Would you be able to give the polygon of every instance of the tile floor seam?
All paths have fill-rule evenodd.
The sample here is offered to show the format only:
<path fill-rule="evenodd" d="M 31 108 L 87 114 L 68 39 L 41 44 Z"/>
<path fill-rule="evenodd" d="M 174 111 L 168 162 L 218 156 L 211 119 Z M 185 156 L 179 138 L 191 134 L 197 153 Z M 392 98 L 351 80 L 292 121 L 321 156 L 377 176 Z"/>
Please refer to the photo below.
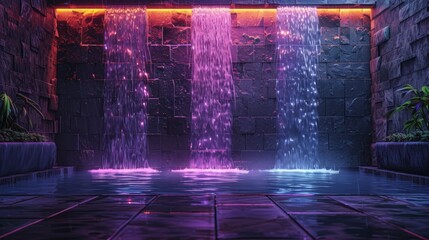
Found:
<path fill-rule="evenodd" d="M 136 219 L 138 215 L 140 215 L 143 211 L 143 210 L 149 206 L 157 199 L 162 195 L 159 194 L 157 195 L 156 195 L 145 204 L 137 213 L 132 216 L 120 226 L 119 227 L 108 239 L 108 240 L 112 240 L 117 239 L 117 238 L 122 231 L 135 219 Z"/>
<path fill-rule="evenodd" d="M 265 195 L 268 199 L 272 201 L 274 205 L 278 208 L 292 220 L 295 224 L 297 226 L 308 236 L 312 239 L 314 240 L 317 239 L 316 237 L 307 230 L 304 226 L 300 224 L 298 220 L 296 219 L 291 215 L 277 203 L 274 199 L 269 196 L 271 195 Z"/>
<path fill-rule="evenodd" d="M 376 220 L 386 224 L 399 230 L 409 234 L 420 239 L 425 240 L 429 240 L 429 239 L 411 231 L 398 225 L 384 220 L 374 215 L 368 213 L 364 211 L 353 207 L 342 201 L 332 198 L 332 196 L 328 196 L 332 199 L 336 201 L 342 205 L 346 207 L 348 207 L 369 217 Z M 379 197 L 381 197 L 380 195 Z"/>
<path fill-rule="evenodd" d="M 0 239 L 5 238 L 9 236 L 25 229 L 29 227 L 37 224 L 41 222 L 54 217 L 60 214 L 70 210 L 86 203 L 98 198 L 98 196 L 93 196 L 93 197 L 86 199 L 71 206 L 61 210 L 48 216 L 29 223 L 17 228 L 2 235 L 0 235 Z"/>
<path fill-rule="evenodd" d="M 429 209 L 429 206 L 425 206 L 417 203 L 410 202 L 406 200 L 394 197 L 394 196 L 383 195 L 379 196 L 388 200 L 391 200 L 400 202 L 410 205 L 417 207 L 423 208 L 425 209 Z"/>

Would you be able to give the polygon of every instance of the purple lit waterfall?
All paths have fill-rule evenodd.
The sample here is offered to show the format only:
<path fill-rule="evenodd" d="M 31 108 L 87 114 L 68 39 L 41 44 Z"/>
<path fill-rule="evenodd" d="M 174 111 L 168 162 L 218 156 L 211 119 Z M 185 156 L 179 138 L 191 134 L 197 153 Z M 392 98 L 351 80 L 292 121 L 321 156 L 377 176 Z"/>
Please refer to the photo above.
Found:
<path fill-rule="evenodd" d="M 317 110 L 318 102 L 318 96 L 316 83 L 317 77 L 317 72 L 318 54 L 320 50 L 320 39 L 318 25 L 318 17 L 316 7 L 279 7 L 277 10 L 277 44 L 278 66 L 278 78 L 276 84 L 279 140 L 279 144 L 275 168 L 280 169 L 312 169 L 320 167 L 317 155 L 318 135 L 317 137 L 318 126 L 317 128 L 318 114 Z"/>
<path fill-rule="evenodd" d="M 146 131 L 147 133 L 147 111 L 148 93 L 146 85 L 147 79 L 145 64 L 148 59 L 148 52 L 146 48 L 146 13 L 145 9 L 139 8 L 116 8 L 112 9 L 107 9 L 105 15 L 105 52 L 106 60 L 105 73 L 106 81 L 105 79 L 104 121 L 105 125 L 104 148 L 102 163 L 103 168 L 127 169 L 132 168 L 144 168 L 148 167 L 146 156 L 147 150 Z"/>
<path fill-rule="evenodd" d="M 231 36 L 231 19 L 230 10 L 226 8 L 197 7 L 192 9 L 192 36 L 193 58 L 192 87 L 192 99 L 191 106 L 192 116 L 191 157 L 190 168 L 210 169 L 233 168 L 232 158 L 231 160 L 232 111 L 231 106 L 234 94 L 234 85 L 232 77 Z"/>

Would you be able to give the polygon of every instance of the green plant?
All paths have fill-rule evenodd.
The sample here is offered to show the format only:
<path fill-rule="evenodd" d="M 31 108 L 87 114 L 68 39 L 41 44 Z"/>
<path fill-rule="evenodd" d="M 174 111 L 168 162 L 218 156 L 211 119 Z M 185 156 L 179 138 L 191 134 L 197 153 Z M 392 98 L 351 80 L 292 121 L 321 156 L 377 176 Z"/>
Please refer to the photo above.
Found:
<path fill-rule="evenodd" d="M 400 112 L 405 111 L 411 113 L 411 118 L 407 120 L 404 124 L 404 130 L 408 132 L 413 131 L 422 131 L 429 130 L 429 86 L 423 86 L 420 90 L 415 88 L 412 85 L 408 84 L 402 88 L 397 90 L 403 94 L 403 96 L 410 95 L 411 93 L 411 97 L 404 102 L 399 106 L 395 108 L 389 112 L 389 118 L 392 114 Z"/>
<path fill-rule="evenodd" d="M 16 131 L 25 132 L 29 132 L 26 128 L 22 126 L 18 123 L 20 119 L 25 119 L 29 127 L 32 128 L 33 126 L 31 119 L 29 115 L 29 110 L 32 109 L 44 119 L 44 116 L 39 105 L 31 99 L 19 93 L 15 95 L 18 98 L 14 102 L 5 92 L 0 95 L 0 130 L 10 129 Z"/>

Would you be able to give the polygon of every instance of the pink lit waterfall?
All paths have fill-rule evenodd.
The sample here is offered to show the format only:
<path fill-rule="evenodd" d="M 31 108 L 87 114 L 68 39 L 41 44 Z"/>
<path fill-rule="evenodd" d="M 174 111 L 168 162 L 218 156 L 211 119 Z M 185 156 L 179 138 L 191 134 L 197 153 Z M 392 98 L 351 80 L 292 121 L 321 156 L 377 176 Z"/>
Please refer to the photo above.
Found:
<path fill-rule="evenodd" d="M 148 167 L 147 156 L 147 143 L 146 138 L 148 117 L 147 116 L 148 93 L 147 86 L 147 80 L 148 76 L 145 67 L 149 55 L 147 50 L 146 39 L 146 11 L 142 8 L 115 8 L 111 9 L 107 9 L 105 15 L 105 54 L 106 58 L 105 73 L 104 125 L 105 129 L 104 142 L 104 150 L 102 158 L 102 168 L 128 169 Z"/>
<path fill-rule="evenodd" d="M 234 85 L 232 75 L 231 38 L 231 17 L 229 8 L 207 7 L 198 7 L 192 9 L 192 38 L 193 60 L 192 83 L 192 96 L 191 109 L 192 113 L 191 138 L 191 158 L 190 167 L 201 169 L 228 169 L 233 167 L 233 163 L 231 158 L 232 112 L 232 103 L 234 95 Z"/>

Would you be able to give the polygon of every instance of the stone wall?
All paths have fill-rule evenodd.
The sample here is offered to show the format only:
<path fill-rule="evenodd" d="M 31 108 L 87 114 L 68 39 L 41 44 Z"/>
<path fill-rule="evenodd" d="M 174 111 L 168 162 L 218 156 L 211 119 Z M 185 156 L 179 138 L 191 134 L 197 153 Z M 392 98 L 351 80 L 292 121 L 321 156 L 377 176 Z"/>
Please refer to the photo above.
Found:
<path fill-rule="evenodd" d="M 390 119 L 387 118 L 386 113 L 393 108 L 401 104 L 405 100 L 397 90 L 407 83 L 417 87 L 429 84 L 429 0 L 378 0 L 373 15 L 371 30 L 373 37 L 371 44 L 371 76 L 373 81 L 372 92 L 372 102 L 374 141 L 382 141 L 386 135 L 395 132 L 402 131 L 404 121 L 408 116 L 405 114 L 399 114 Z"/>
<path fill-rule="evenodd" d="M 52 139 L 57 128 L 55 117 L 55 113 L 58 107 L 58 101 L 55 88 L 56 88 L 55 72 L 57 43 L 55 34 L 56 24 L 53 8 L 48 8 L 45 0 L 35 2 L 28 0 L 0 0 L 0 93 L 5 92 L 14 99 L 17 93 L 20 93 L 31 98 L 40 105 L 45 118 L 43 119 L 33 111 L 29 112 L 33 123 L 33 129 L 23 122 L 24 126 L 30 130 L 46 135 Z"/>
<path fill-rule="evenodd" d="M 333 167 L 355 166 L 369 161 L 369 147 L 371 139 L 369 58 L 370 54 L 370 11 L 361 9 L 349 10 L 332 9 L 330 10 L 319 10 L 320 28 L 322 36 L 322 49 L 319 68 L 320 117 L 319 126 L 320 155 Z M 59 160 L 63 163 L 87 168 L 100 167 L 103 125 L 103 43 L 103 12 L 87 11 L 83 12 L 72 12 L 58 14 L 59 49 L 58 62 L 58 91 L 60 98 L 60 108 L 59 113 L 61 126 L 57 141 L 59 149 Z M 233 73 L 237 98 L 233 111 L 233 156 L 237 167 L 251 168 L 273 168 L 277 146 L 276 111 L 276 66 L 275 62 L 276 14 L 275 10 L 252 9 L 254 10 L 231 10 L 232 36 Z M 190 133 L 191 73 L 190 10 L 148 10 L 148 20 L 149 32 L 148 40 L 151 59 L 149 65 L 149 126 L 148 137 L 150 166 L 167 168 L 186 167 L 189 161 Z"/>

